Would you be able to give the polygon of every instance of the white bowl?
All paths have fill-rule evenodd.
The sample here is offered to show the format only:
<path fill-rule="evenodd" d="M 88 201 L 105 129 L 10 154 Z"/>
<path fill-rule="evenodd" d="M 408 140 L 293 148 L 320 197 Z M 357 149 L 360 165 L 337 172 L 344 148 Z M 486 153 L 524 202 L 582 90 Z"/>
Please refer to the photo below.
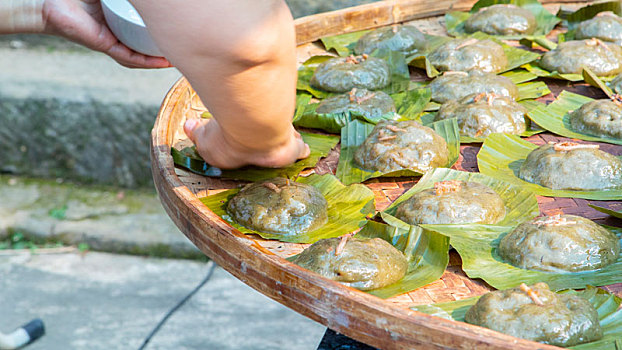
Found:
<path fill-rule="evenodd" d="M 103 12 L 108 26 L 117 38 L 124 44 L 137 52 L 152 56 L 163 56 L 150 35 L 141 17 L 129 1 L 125 0 L 101 0 Z"/>

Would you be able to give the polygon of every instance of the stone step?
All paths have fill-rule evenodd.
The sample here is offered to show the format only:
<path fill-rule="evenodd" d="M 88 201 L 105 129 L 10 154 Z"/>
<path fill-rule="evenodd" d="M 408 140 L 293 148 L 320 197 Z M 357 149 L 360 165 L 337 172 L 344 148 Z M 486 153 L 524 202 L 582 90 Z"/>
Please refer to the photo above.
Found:
<path fill-rule="evenodd" d="M 149 151 L 149 135 L 162 100 L 168 90 L 181 74 L 174 69 L 149 70 L 124 68 L 103 54 L 89 51 L 74 51 L 60 50 L 49 52 L 41 48 L 22 49 L 0 48 L 0 82 L 0 139 L 0 147 L 5 150 L 0 156 L 0 171 L 29 176 L 62 178 L 75 181 L 127 187 L 151 186 Z"/>

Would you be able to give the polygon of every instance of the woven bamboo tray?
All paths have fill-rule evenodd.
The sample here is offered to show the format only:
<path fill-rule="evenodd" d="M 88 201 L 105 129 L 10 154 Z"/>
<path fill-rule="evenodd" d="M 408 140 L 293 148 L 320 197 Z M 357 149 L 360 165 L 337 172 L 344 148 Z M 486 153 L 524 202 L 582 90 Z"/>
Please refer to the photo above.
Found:
<path fill-rule="evenodd" d="M 152 133 L 152 165 L 154 180 L 164 207 L 181 231 L 200 249 L 217 263 L 242 281 L 271 298 L 332 329 L 373 346 L 385 349 L 554 349 L 558 348 L 516 338 L 486 329 L 463 323 L 445 320 L 410 310 L 410 306 L 458 300 L 488 292 L 492 288 L 480 280 L 471 280 L 462 272 L 460 257 L 452 251 L 449 265 L 441 279 L 409 293 L 384 300 L 320 277 L 283 259 L 304 250 L 305 245 L 265 240 L 257 236 L 242 234 L 212 212 L 200 202 L 198 198 L 239 186 L 242 182 L 199 176 L 174 166 L 170 151 L 172 146 L 180 148 L 189 143 L 181 128 L 186 118 L 196 118 L 206 110 L 186 80 L 182 78 L 172 88 L 164 100 Z M 429 34 L 446 34 L 442 15 L 448 10 L 469 10 L 475 1 L 425 0 L 405 0 L 401 1 L 386 1 L 303 18 L 296 21 L 299 63 L 314 55 L 326 52 L 316 40 L 322 37 L 398 23 L 410 22 Z M 622 208 L 621 201 L 590 201 L 581 199 L 537 197 L 541 211 L 546 214 L 563 213 L 581 215 L 605 224 L 620 226 L 622 222 L 588 207 L 591 202 L 617 210 Z M 376 210 L 382 210 L 416 183 L 417 178 L 383 178 L 371 180 L 365 183 L 376 194 Z M 549 101 L 563 89 L 571 90 L 591 97 L 605 97 L 601 92 L 584 84 L 569 85 L 565 82 L 545 81 L 554 93 L 544 98 Z M 461 146 L 461 157 L 453 168 L 466 171 L 477 171 L 476 157 L 479 145 Z M 318 164 L 315 171 L 321 173 L 335 171 L 339 150 L 335 150 Z M 564 139 L 547 133 L 530 137 L 529 141 L 537 144 Z M 602 149 L 617 155 L 622 155 L 622 146 L 601 144 Z M 622 283 L 603 288 L 622 296 Z M 545 6 L 554 14 L 561 2 L 545 2 Z M 581 6 L 585 4 L 575 2 L 564 6 Z M 415 73 L 411 79 L 424 79 Z"/>

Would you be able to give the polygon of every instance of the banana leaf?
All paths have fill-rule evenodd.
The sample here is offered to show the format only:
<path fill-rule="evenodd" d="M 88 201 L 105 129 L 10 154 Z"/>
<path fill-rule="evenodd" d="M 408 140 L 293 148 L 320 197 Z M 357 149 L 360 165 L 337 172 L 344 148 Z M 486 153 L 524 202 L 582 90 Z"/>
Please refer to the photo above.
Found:
<path fill-rule="evenodd" d="M 622 211 L 616 211 L 606 208 L 603 207 L 590 204 L 587 204 L 591 207 L 596 210 L 609 215 L 617 218 L 622 219 Z"/>
<path fill-rule="evenodd" d="M 346 125 L 341 131 L 341 151 L 336 173 L 336 176 L 345 184 L 359 183 L 371 178 L 386 176 L 419 176 L 423 173 L 408 169 L 387 173 L 360 169 L 354 160 L 354 154 L 357 149 L 371 132 L 375 125 L 355 120 Z M 459 136 L 458 127 L 456 121 L 452 119 L 436 122 L 426 126 L 433 129 L 447 141 L 449 153 L 449 160 L 445 167 L 451 167 L 458 160 L 459 154 Z"/>
<path fill-rule="evenodd" d="M 388 65 L 390 69 L 391 79 L 391 83 L 386 87 L 380 90 L 389 94 L 393 94 L 408 90 L 410 82 L 410 75 L 407 63 L 404 55 L 399 52 L 384 49 L 374 51 L 370 56 L 383 59 Z M 297 90 L 311 93 L 314 97 L 322 99 L 332 95 L 334 93 L 315 88 L 310 83 L 311 79 L 317 67 L 322 63 L 329 59 L 334 58 L 334 56 L 324 55 L 318 55 L 310 58 L 301 65 L 298 70 Z"/>
<path fill-rule="evenodd" d="M 540 57 L 540 54 L 533 52 L 517 48 L 506 44 L 493 36 L 480 32 L 475 33 L 468 36 L 480 40 L 489 39 L 501 45 L 508 60 L 508 66 L 500 73 L 508 72 L 534 61 Z M 425 69 L 428 77 L 431 78 L 438 76 L 440 73 L 436 68 L 431 65 L 426 55 L 420 55 L 416 57 L 406 58 L 410 65 L 419 68 Z M 445 42 L 452 39 L 445 37 L 437 37 L 434 39 L 435 46 L 430 46 L 428 53 Z"/>
<path fill-rule="evenodd" d="M 246 166 L 242 168 L 229 170 L 213 167 L 206 163 L 197 152 L 194 146 L 178 150 L 172 147 L 171 152 L 175 164 L 197 174 L 205 176 L 226 178 L 250 181 L 259 181 L 281 176 L 288 177 L 292 177 L 298 175 L 303 169 L 314 167 L 321 158 L 327 156 L 330 151 L 336 146 L 339 141 L 339 137 L 335 136 L 315 134 L 311 133 L 301 132 L 302 138 L 309 146 L 311 152 L 308 158 L 300 160 L 289 166 L 284 168 L 263 168 L 255 166 Z"/>
<path fill-rule="evenodd" d="M 462 259 L 462 270 L 471 278 L 481 278 L 496 289 L 504 289 L 514 287 L 521 283 L 532 284 L 538 282 L 546 282 L 552 290 L 559 290 L 569 288 L 584 288 L 589 285 L 599 286 L 622 282 L 622 255 L 613 263 L 600 269 L 592 271 L 557 273 L 523 269 L 504 262 L 498 253 L 499 242 L 504 235 L 512 231 L 515 227 L 508 227 L 488 225 L 419 225 L 425 228 L 433 230 L 450 237 L 450 245 L 459 253 Z M 615 234 L 622 240 L 622 228 L 603 226 Z"/>
<path fill-rule="evenodd" d="M 615 94 L 609 86 L 594 73 L 588 68 L 584 67 L 582 74 L 586 83 L 587 83 L 602 90 L 609 98 L 613 98 Z"/>
<path fill-rule="evenodd" d="M 464 25 L 466 20 L 483 8 L 498 4 L 512 4 L 520 7 L 532 12 L 536 19 L 537 26 L 535 32 L 528 36 L 545 36 L 562 20 L 548 11 L 536 0 L 479 0 L 472 8 L 470 12 L 450 12 L 445 15 L 446 28 L 449 34 L 453 36 L 464 36 L 469 34 L 465 30 Z M 518 40 L 528 35 L 507 35 L 505 36 L 494 36 L 502 39 L 511 40 Z"/>
<path fill-rule="evenodd" d="M 519 135 L 522 137 L 528 137 L 545 131 L 527 120 L 527 127 L 525 131 Z M 475 137 L 460 135 L 460 144 L 478 143 L 482 143 L 487 137 Z M 544 104 L 534 100 L 523 100 L 518 102 L 525 107 L 529 111 L 539 107 L 544 106 Z M 421 124 L 428 126 L 429 124 L 434 122 L 436 112 L 431 112 L 420 117 Z"/>
<path fill-rule="evenodd" d="M 359 38 L 372 30 L 365 30 L 333 36 L 322 38 L 320 39 L 324 46 L 327 51 L 334 49 L 338 55 L 344 57 L 354 53 L 354 47 Z"/>
<path fill-rule="evenodd" d="M 597 341 L 570 347 L 570 349 L 593 350 L 619 350 L 622 345 L 622 309 L 620 306 L 622 299 L 601 289 L 589 286 L 585 289 L 580 291 L 570 290 L 561 291 L 558 293 L 567 294 L 573 294 L 586 299 L 596 308 L 603 331 L 603 338 Z M 464 322 L 467 310 L 476 303 L 479 297 L 474 297 L 453 302 L 416 306 L 410 308 L 414 310 L 450 320 Z"/>
<path fill-rule="evenodd" d="M 313 243 L 324 238 L 337 237 L 357 229 L 365 224 L 367 216 L 375 212 L 374 193 L 364 185 L 358 185 L 343 186 L 334 175 L 326 175 L 312 175 L 308 177 L 298 177 L 296 181 L 314 186 L 323 194 L 328 203 L 328 221 L 323 227 L 309 232 L 290 235 L 281 235 L 255 231 L 242 226 L 234 222 L 227 212 L 226 207 L 228 200 L 238 193 L 239 189 L 227 190 L 211 196 L 199 198 L 205 205 L 216 214 L 244 234 L 256 234 L 266 239 L 273 239 L 285 242 L 302 243 Z"/>
<path fill-rule="evenodd" d="M 563 90 L 556 100 L 547 106 L 542 106 L 528 112 L 529 118 L 543 128 L 556 134 L 570 138 L 589 141 L 604 142 L 614 144 L 622 145 L 622 140 L 612 137 L 596 136 L 579 133 L 572 130 L 570 126 L 569 113 L 577 109 L 587 102 L 593 101 L 593 99 Z"/>
<path fill-rule="evenodd" d="M 583 81 L 583 76 L 580 74 L 563 74 L 556 71 L 550 72 L 539 66 L 537 62 L 531 62 L 533 63 L 528 63 L 522 66 L 521 67 L 538 76 L 542 78 L 548 78 L 561 80 L 565 80 L 573 82 Z"/>
<path fill-rule="evenodd" d="M 409 263 L 406 275 L 399 281 L 383 288 L 367 291 L 368 293 L 384 299 L 409 292 L 439 279 L 447 267 L 449 259 L 449 239 L 441 234 L 415 226 L 396 227 L 373 221 L 368 221 L 362 229 L 357 233 L 357 237 L 370 238 L 380 238 L 390 243 L 397 249 L 404 253 Z"/>
<path fill-rule="evenodd" d="M 412 120 L 417 119 L 424 108 L 428 103 L 430 99 L 430 90 L 425 88 L 420 88 L 397 93 L 391 95 L 396 107 L 396 113 L 388 113 L 378 118 L 372 119 L 355 112 L 321 114 L 316 112 L 319 103 L 307 104 L 310 99 L 299 97 L 297 111 L 302 110 L 302 113 L 297 113 L 292 124 L 302 127 L 321 129 L 331 133 L 339 133 L 342 127 L 351 121 L 356 119 L 375 124 L 383 119 L 394 120 Z"/>
<path fill-rule="evenodd" d="M 578 198 L 598 200 L 618 200 L 622 199 L 622 189 L 612 189 L 593 191 L 565 190 L 555 190 L 522 180 L 518 176 L 518 172 L 520 167 L 530 152 L 538 147 L 537 146 L 514 135 L 508 135 L 495 133 L 488 136 L 484 142 L 477 156 L 477 161 L 480 172 L 486 175 L 508 182 L 523 186 L 538 195 L 553 197 L 563 197 Z"/>
<path fill-rule="evenodd" d="M 525 70 L 521 69 L 518 69 L 510 71 L 500 74 L 500 75 L 504 76 L 510 79 L 514 84 L 518 84 L 526 82 L 531 81 L 538 78 L 537 76 Z"/>
<path fill-rule="evenodd" d="M 540 214 L 538 204 L 535 195 L 528 190 L 519 186 L 508 183 L 477 173 L 460 171 L 444 168 L 438 168 L 425 174 L 414 187 L 409 190 L 392 203 L 381 215 L 386 222 L 386 215 L 390 215 L 394 217 L 400 204 L 411 197 L 415 194 L 427 189 L 434 187 L 434 183 L 447 180 L 459 180 L 467 182 L 476 182 L 487 186 L 494 190 L 503 200 L 505 204 L 506 212 L 504 219 L 496 224 L 498 226 L 514 226 L 519 224 Z M 427 225 L 430 226 L 454 226 L 452 225 Z M 394 219 L 406 224 L 406 223 L 396 218 Z M 461 227 L 467 227 L 470 225 L 461 225 Z"/>

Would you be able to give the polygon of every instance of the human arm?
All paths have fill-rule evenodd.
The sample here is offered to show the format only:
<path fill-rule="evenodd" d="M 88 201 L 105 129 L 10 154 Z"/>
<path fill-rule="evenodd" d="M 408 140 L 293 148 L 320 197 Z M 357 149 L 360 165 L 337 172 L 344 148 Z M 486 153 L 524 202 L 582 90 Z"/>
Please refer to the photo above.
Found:
<path fill-rule="evenodd" d="M 169 62 L 165 58 L 147 56 L 133 51 L 118 41 L 105 23 L 101 6 L 100 0 L 14 0 L 12 1 L 0 1 L 0 34 L 32 33 L 49 34 L 63 37 L 83 45 L 91 49 L 105 53 L 122 65 L 133 68 L 155 68 L 170 67 Z"/>
<path fill-rule="evenodd" d="M 197 145 L 197 150 L 209 164 L 223 168 L 234 168 L 249 164 L 272 167 L 288 165 L 297 159 L 308 156 L 309 150 L 291 124 L 295 103 L 296 69 L 295 35 L 293 21 L 287 5 L 281 0 L 189 0 L 181 2 L 173 1 L 131 0 L 133 4 L 141 15 L 160 50 L 186 77 L 215 119 L 209 122 L 189 121 L 185 126 L 186 133 Z"/>

